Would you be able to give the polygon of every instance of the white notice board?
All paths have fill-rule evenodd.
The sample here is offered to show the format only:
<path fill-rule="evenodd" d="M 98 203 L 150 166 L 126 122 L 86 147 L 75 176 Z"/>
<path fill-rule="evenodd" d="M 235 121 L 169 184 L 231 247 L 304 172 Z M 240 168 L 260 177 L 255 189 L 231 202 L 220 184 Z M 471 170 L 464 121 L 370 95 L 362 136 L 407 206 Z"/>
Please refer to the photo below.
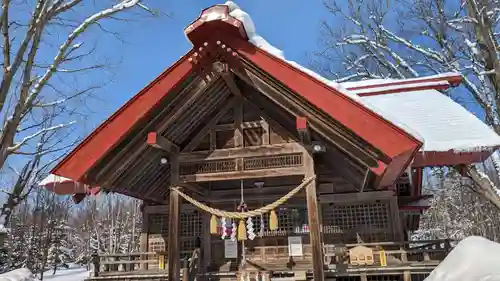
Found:
<path fill-rule="evenodd" d="M 289 236 L 288 239 L 289 256 L 303 256 L 302 237 L 300 236 Z"/>
<path fill-rule="evenodd" d="M 238 252 L 237 241 L 233 241 L 229 239 L 225 239 L 227 240 L 224 240 L 224 254 L 225 258 L 237 258 L 238 254 Z"/>

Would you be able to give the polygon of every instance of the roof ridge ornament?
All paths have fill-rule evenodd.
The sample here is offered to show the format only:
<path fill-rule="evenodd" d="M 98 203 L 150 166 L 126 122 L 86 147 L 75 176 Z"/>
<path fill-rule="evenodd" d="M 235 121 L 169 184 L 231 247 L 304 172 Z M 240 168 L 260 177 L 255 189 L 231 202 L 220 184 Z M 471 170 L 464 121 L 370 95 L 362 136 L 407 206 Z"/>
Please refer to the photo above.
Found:
<path fill-rule="evenodd" d="M 199 17 L 184 29 L 184 32 L 189 41 L 190 41 L 196 46 L 203 42 L 207 41 L 216 34 L 219 33 L 231 36 L 235 36 L 248 41 L 247 29 L 246 31 L 243 21 L 240 20 L 236 17 L 244 18 L 249 15 L 238 9 L 235 8 L 239 8 L 234 2 L 228 1 L 225 6 L 220 4 L 212 6 L 202 11 Z M 255 28 L 253 27 L 253 23 L 247 23 L 250 33 L 255 32 Z M 233 10 L 235 13 L 236 18 L 230 14 Z"/>

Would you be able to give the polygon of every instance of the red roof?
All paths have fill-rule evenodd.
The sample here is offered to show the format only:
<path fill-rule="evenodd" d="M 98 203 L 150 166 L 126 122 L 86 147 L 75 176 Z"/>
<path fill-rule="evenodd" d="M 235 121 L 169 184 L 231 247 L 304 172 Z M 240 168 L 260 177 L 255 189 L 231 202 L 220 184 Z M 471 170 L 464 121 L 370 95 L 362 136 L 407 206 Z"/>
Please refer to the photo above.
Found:
<path fill-rule="evenodd" d="M 273 77 L 309 103 L 317 108 L 321 113 L 342 124 L 362 139 L 387 156 L 379 162 L 379 167 L 373 167 L 372 171 L 379 176 L 378 183 L 382 186 L 391 185 L 407 166 L 419 149 L 422 143 L 411 135 L 364 106 L 339 90 L 328 86 L 284 61 L 271 55 L 265 51 L 258 48 L 248 42 L 241 22 L 228 15 L 226 6 L 215 6 L 209 9 L 225 9 L 225 17 L 211 20 L 202 16 L 186 29 L 187 36 L 193 42 L 194 48 L 142 90 L 100 126 L 80 144 L 53 169 L 52 173 L 86 183 L 86 173 L 114 147 L 118 144 L 137 123 L 147 117 L 154 107 L 175 87 L 180 83 L 205 60 L 216 59 L 209 57 L 201 58 L 192 50 L 197 50 L 201 47 L 215 47 L 219 41 L 224 43 L 236 59 L 243 59 L 250 62 L 269 75 Z"/>

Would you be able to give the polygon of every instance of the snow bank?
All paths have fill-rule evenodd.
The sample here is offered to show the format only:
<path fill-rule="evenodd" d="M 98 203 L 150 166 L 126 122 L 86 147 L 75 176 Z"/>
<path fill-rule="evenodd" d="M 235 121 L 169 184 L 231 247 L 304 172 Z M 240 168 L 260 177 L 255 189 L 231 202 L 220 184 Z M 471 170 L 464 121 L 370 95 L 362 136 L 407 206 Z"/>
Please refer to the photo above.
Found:
<path fill-rule="evenodd" d="M 500 244 L 493 242 L 482 237 L 472 236 L 461 241 L 449 254 L 445 259 L 424 281 L 500 281 Z"/>
<path fill-rule="evenodd" d="M 30 271 L 29 269 L 25 268 L 21 268 L 6 273 L 0 274 L 0 281 L 34 281 L 36 280 L 34 276 Z"/>
<path fill-rule="evenodd" d="M 52 271 L 48 271 L 44 273 L 44 280 L 57 281 L 84 281 L 84 279 L 89 277 L 90 275 L 90 271 L 88 271 L 86 267 L 83 267 L 74 265 L 70 265 L 70 268 L 66 269 L 57 269 L 56 274 L 52 274 Z"/>

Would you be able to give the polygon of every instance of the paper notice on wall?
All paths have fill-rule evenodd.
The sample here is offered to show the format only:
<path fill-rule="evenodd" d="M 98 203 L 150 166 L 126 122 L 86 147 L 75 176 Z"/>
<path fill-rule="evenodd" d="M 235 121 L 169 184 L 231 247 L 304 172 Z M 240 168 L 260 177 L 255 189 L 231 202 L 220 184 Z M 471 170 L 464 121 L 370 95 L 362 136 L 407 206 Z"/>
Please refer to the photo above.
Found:
<path fill-rule="evenodd" d="M 224 254 L 225 258 L 231 258 L 231 259 L 239 257 L 238 256 L 238 252 L 237 241 L 233 241 L 228 239 L 226 240 L 224 240 Z"/>
<path fill-rule="evenodd" d="M 302 237 L 300 236 L 291 236 L 287 238 L 289 239 L 288 240 L 289 256 L 303 256 Z"/>

